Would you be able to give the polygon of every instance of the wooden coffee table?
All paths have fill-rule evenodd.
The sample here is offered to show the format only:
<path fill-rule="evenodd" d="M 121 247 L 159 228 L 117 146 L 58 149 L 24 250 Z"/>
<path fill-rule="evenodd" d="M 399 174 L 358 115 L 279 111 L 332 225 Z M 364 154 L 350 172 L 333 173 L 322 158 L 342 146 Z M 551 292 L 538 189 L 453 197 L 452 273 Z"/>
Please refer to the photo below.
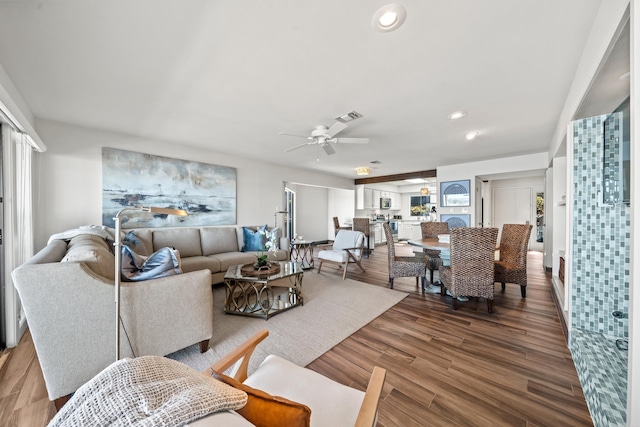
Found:
<path fill-rule="evenodd" d="M 225 313 L 268 319 L 275 315 L 303 304 L 302 285 L 303 271 L 299 263 L 287 261 L 289 262 L 279 262 L 280 270 L 277 274 L 257 276 L 243 275 L 242 268 L 244 264 L 229 267 L 225 275 L 224 280 L 226 289 L 224 309 Z"/>

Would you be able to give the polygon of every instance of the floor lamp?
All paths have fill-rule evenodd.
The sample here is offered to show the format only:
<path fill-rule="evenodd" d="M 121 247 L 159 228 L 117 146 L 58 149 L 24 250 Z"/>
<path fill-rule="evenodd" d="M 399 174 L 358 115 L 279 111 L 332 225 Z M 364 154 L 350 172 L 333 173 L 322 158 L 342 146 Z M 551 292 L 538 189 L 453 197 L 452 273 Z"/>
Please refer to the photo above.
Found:
<path fill-rule="evenodd" d="M 121 267 L 121 261 L 122 255 L 121 250 L 122 246 L 121 237 L 121 228 L 120 215 L 124 212 L 128 211 L 145 212 L 168 215 L 184 216 L 188 216 L 187 211 L 178 209 L 151 207 L 139 207 L 133 206 L 121 209 L 114 217 L 115 225 L 115 240 L 114 244 L 115 264 L 115 301 L 116 323 L 116 361 L 120 359 L 120 297 Z"/>

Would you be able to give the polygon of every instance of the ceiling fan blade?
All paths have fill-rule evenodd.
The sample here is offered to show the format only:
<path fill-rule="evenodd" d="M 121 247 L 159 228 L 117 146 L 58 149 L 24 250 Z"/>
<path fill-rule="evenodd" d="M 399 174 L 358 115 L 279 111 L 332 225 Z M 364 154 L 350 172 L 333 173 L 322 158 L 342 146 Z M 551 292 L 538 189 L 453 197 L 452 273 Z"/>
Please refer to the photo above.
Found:
<path fill-rule="evenodd" d="M 331 145 L 327 143 L 327 144 L 322 145 L 322 147 L 327 155 L 331 155 L 335 153 L 335 151 Z"/>
<path fill-rule="evenodd" d="M 369 138 L 336 138 L 335 141 L 337 143 L 351 143 L 362 144 L 366 144 L 369 142 Z"/>
<path fill-rule="evenodd" d="M 300 135 L 291 133 L 283 132 L 279 132 L 280 135 L 282 135 L 298 137 L 309 139 L 311 138 L 307 135 Z"/>
<path fill-rule="evenodd" d="M 289 149 L 284 152 L 290 152 L 297 149 L 301 148 L 305 146 L 310 145 L 310 143 L 306 143 L 299 145 Z"/>
<path fill-rule="evenodd" d="M 330 127 L 326 133 L 329 137 L 333 138 L 334 134 L 335 135 L 347 127 L 347 125 L 343 123 L 339 122 L 336 122 Z"/>

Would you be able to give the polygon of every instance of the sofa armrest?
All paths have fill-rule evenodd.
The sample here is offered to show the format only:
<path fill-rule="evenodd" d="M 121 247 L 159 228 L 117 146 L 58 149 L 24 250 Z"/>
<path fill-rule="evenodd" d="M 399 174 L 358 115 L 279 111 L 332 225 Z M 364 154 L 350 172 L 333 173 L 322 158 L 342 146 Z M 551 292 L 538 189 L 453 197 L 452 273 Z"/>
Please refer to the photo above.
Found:
<path fill-rule="evenodd" d="M 70 394 L 115 360 L 115 295 L 113 282 L 94 273 L 82 262 L 60 262 L 45 264 L 25 264 L 12 272 L 13 281 L 19 293 L 42 370 L 50 401 Z M 211 337 L 213 309 L 209 270 L 195 272 L 141 282 L 123 283 L 121 289 L 121 357 L 133 357 L 127 338 L 131 339 L 135 350 L 148 354 L 164 355 Z M 177 333 L 183 335 L 177 343 L 173 342 Z M 153 327 L 147 325 L 157 322 Z"/>

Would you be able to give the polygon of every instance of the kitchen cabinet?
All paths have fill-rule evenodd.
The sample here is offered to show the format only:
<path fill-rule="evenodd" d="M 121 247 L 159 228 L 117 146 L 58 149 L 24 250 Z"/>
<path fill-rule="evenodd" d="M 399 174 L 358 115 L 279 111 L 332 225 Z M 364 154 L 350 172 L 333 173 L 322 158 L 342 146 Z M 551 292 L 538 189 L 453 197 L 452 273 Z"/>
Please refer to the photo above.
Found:
<path fill-rule="evenodd" d="M 411 238 L 412 240 L 417 239 L 422 239 L 422 235 L 420 222 L 413 222 L 411 228 Z"/>
<path fill-rule="evenodd" d="M 360 210 L 365 209 L 364 194 L 364 189 L 365 191 L 364 185 L 356 185 L 355 193 L 356 201 L 356 210 Z"/>
<path fill-rule="evenodd" d="M 410 240 L 411 238 L 411 232 L 412 228 L 411 226 L 411 222 L 403 221 L 399 221 L 398 226 L 398 239 L 401 240 Z"/>
<path fill-rule="evenodd" d="M 391 209 L 400 210 L 401 208 L 401 193 L 392 192 L 390 193 L 391 201 Z"/>
<path fill-rule="evenodd" d="M 374 235 L 375 233 L 374 242 L 376 244 L 386 244 L 386 238 L 382 225 L 382 223 L 376 223 L 374 229 L 375 230 Z"/>
<path fill-rule="evenodd" d="M 364 192 L 363 190 L 364 195 L 363 200 L 364 198 L 364 209 L 375 209 L 374 193 L 373 189 L 364 188 Z"/>

